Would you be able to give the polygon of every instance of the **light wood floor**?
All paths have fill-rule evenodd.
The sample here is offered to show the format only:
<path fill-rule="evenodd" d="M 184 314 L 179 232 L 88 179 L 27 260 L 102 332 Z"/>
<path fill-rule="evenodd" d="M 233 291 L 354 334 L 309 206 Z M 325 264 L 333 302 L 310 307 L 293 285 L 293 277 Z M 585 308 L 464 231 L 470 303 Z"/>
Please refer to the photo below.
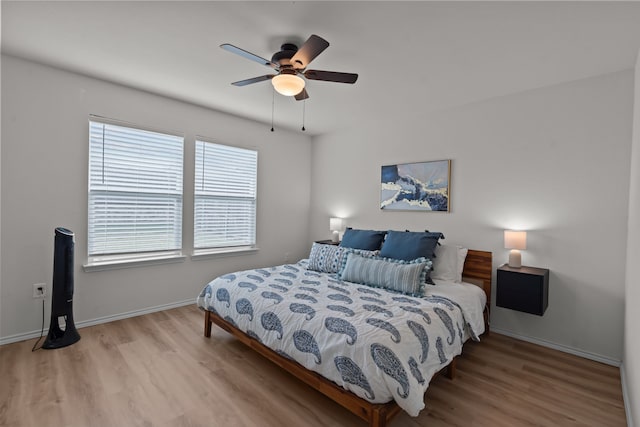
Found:
<path fill-rule="evenodd" d="M 7 426 L 262 426 L 266 427 L 331 426 L 366 427 L 366 423 L 256 354 L 214 325 L 211 339 L 203 338 L 203 315 L 194 305 L 81 329 L 82 340 L 64 349 L 31 351 L 34 340 L 0 346 L 0 426 Z M 457 378 L 452 381 L 442 376 L 435 378 L 426 394 L 426 407 L 416 419 L 402 413 L 390 422 L 390 427 L 443 426 L 625 426 L 619 369 L 492 333 L 480 343 L 468 343 L 458 363 Z"/>

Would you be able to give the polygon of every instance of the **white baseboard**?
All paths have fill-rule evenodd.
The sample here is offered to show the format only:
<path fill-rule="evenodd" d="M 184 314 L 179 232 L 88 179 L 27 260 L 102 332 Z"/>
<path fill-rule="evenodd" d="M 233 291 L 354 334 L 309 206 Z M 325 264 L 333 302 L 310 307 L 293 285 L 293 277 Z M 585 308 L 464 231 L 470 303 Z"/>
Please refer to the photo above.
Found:
<path fill-rule="evenodd" d="M 521 335 L 508 331 L 491 327 L 490 331 L 524 341 L 550 348 L 602 363 L 620 368 L 621 360 L 615 359 L 566 346 L 561 344 L 554 343 L 540 339 Z"/>
<path fill-rule="evenodd" d="M 195 299 L 191 299 L 175 302 L 128 312 L 112 315 L 81 321 L 76 323 L 76 327 L 79 329 L 81 328 L 128 318 L 179 307 L 191 304 L 195 304 Z M 3 345 L 40 337 L 40 331 L 36 331 L 18 334 L 5 337 L 0 337 L 0 345 Z M 44 335 L 46 336 L 48 332 L 48 328 L 44 328 Z"/>
<path fill-rule="evenodd" d="M 626 373 L 624 363 L 621 363 L 620 368 L 621 379 L 623 400 L 626 414 L 627 426 L 631 427 L 635 426 L 631 410 L 631 397 L 628 392 L 628 387 L 626 379 Z"/>

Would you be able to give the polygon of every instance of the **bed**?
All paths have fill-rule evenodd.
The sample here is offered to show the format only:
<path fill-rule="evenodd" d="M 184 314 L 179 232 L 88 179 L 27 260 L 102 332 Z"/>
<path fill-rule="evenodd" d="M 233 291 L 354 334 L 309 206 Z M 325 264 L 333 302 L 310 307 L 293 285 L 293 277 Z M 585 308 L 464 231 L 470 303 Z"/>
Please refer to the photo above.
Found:
<path fill-rule="evenodd" d="M 466 250 L 459 283 L 436 278 L 418 294 L 344 280 L 348 268 L 353 267 L 356 259 L 364 263 L 378 262 L 365 255 L 349 254 L 342 265 L 333 265 L 334 270 L 342 270 L 342 275 L 310 268 L 313 258 L 296 263 L 231 273 L 217 278 L 207 284 L 197 298 L 197 304 L 204 312 L 204 336 L 209 337 L 214 323 L 265 357 L 332 399 L 375 427 L 381 427 L 402 409 L 415 417 L 424 406 L 424 394 L 432 377 L 442 371 L 451 379 L 455 373 L 455 359 L 462 351 L 462 345 L 468 339 L 479 340 L 479 335 L 489 332 L 488 325 L 491 289 L 492 257 L 490 252 Z M 419 268 L 413 261 L 391 266 L 396 270 L 401 268 L 404 275 Z"/>

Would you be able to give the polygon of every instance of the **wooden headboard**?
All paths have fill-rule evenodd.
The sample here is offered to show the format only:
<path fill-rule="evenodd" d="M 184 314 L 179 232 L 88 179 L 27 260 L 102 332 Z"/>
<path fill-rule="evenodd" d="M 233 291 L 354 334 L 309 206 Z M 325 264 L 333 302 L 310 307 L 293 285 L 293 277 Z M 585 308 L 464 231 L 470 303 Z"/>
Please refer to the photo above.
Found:
<path fill-rule="evenodd" d="M 489 319 L 491 303 L 491 295 L 492 273 L 493 269 L 491 252 L 474 250 L 469 249 L 466 258 L 462 273 L 463 281 L 474 284 L 481 287 L 486 294 L 487 300 L 485 311 L 485 329 L 488 334 L 489 330 Z"/>

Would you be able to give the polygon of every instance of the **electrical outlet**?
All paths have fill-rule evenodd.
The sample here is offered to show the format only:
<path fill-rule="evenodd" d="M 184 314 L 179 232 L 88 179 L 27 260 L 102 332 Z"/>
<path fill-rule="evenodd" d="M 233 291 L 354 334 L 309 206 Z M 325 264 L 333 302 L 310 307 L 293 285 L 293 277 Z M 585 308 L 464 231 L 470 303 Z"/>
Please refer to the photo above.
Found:
<path fill-rule="evenodd" d="M 284 261 L 285 263 L 289 263 L 290 261 L 290 253 L 288 252 L 287 251 L 284 255 Z"/>
<path fill-rule="evenodd" d="M 46 297 L 47 293 L 46 283 L 36 283 L 38 284 L 33 284 L 33 298 L 41 299 Z"/>

